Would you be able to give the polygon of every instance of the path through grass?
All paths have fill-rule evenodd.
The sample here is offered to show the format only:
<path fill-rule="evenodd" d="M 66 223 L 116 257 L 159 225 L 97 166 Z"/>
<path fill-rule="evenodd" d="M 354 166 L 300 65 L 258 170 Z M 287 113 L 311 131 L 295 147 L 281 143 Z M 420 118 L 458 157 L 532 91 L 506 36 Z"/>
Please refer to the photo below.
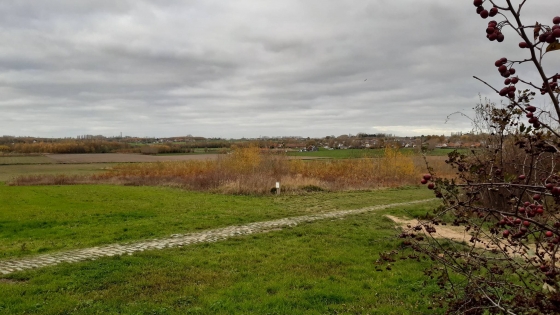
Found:
<path fill-rule="evenodd" d="M 100 259 L 96 261 L 62 265 L 13 274 L 0 279 L 0 311 L 4 314 L 98 314 L 102 313 L 139 314 L 443 314 L 431 307 L 430 295 L 438 290 L 434 282 L 425 282 L 422 272 L 426 267 L 426 263 L 407 260 L 396 262 L 390 266 L 376 264 L 379 252 L 398 248 L 393 222 L 381 215 L 388 213 L 424 214 L 434 205 L 415 205 L 373 213 L 358 215 L 336 220 L 316 222 L 265 234 L 241 237 L 221 242 L 182 248 L 146 252 L 136 255 Z M 340 206 L 349 205 L 341 201 Z"/>
<path fill-rule="evenodd" d="M 238 196 L 190 192 L 178 189 L 155 187 L 134 187 L 99 185 L 69 186 L 10 186 L 0 185 L 0 259 L 23 256 L 56 250 L 82 248 L 100 245 L 166 236 L 177 233 L 185 233 L 226 226 L 336 210 L 354 209 L 377 205 L 410 201 L 433 197 L 427 189 L 417 187 L 357 192 L 318 193 L 295 196 Z"/>

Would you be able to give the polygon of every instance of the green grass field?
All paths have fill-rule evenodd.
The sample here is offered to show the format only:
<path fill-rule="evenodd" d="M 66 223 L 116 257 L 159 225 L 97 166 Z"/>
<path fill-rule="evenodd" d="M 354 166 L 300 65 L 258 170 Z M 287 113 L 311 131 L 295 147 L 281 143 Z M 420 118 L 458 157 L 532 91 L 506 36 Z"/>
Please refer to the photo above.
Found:
<path fill-rule="evenodd" d="M 320 148 L 319 151 L 307 152 L 288 152 L 289 156 L 321 157 L 337 159 L 359 158 L 376 157 L 384 155 L 384 149 L 356 149 L 334 150 L 328 150 Z M 429 156 L 445 156 L 451 152 L 455 149 L 435 149 L 425 152 Z M 405 148 L 400 150 L 403 154 L 419 155 L 419 152 L 414 151 L 414 149 Z M 460 149 L 459 152 L 467 152 L 468 150 L 464 149 Z"/>
<path fill-rule="evenodd" d="M 382 214 L 422 215 L 435 205 L 426 204 L 391 209 L 334 220 L 319 221 L 265 234 L 240 237 L 220 242 L 166 250 L 145 252 L 137 255 L 107 258 L 22 272 L 0 277 L 0 313 L 5 314 L 309 314 L 443 314 L 441 310 L 431 309 L 430 295 L 439 289 L 422 275 L 427 263 L 408 260 L 393 262 L 389 271 L 386 264 L 375 265 L 380 252 L 398 248 L 394 224 Z M 309 213 L 309 206 L 320 200 L 334 208 L 344 209 L 373 204 L 405 201 L 401 197 L 426 197 L 423 190 L 406 189 L 346 194 L 315 194 L 294 199 L 290 197 L 259 199 L 260 211 L 252 210 L 254 200 L 248 197 L 185 194 L 185 198 L 178 201 L 206 202 L 205 208 L 178 219 L 176 223 L 205 228 L 238 221 L 239 213 L 217 223 L 216 213 L 232 214 L 226 207 L 245 213 L 253 220 L 259 217 L 271 218 L 279 212 L 286 214 Z M 61 226 L 61 230 L 77 228 L 74 239 L 87 239 L 80 235 L 105 224 L 95 224 L 90 209 L 98 209 L 99 203 L 71 212 L 72 206 L 55 211 L 64 202 L 54 202 L 56 198 L 73 202 L 105 199 L 105 204 L 119 204 L 118 200 L 99 196 L 87 197 L 92 191 L 67 192 L 67 187 L 51 187 L 51 191 L 26 192 L 34 198 L 50 195 L 42 205 L 51 210 L 42 212 L 44 222 L 56 221 L 65 213 L 75 213 L 68 226 Z M 184 212 L 169 204 L 169 197 L 177 198 L 180 190 L 128 187 L 136 192 L 113 191 L 124 198 L 144 196 L 142 203 L 150 203 L 151 218 L 159 222 L 152 230 L 167 229 L 173 220 L 170 214 Z M 107 211 L 103 216 L 117 222 L 106 227 L 111 235 L 130 220 L 143 221 L 140 216 L 119 216 Z M 9 213 L 1 222 L 11 221 L 39 233 L 40 227 L 16 222 L 15 215 Z M 108 194 L 109 188 L 93 186 Z M 124 235 L 128 232 L 121 229 L 118 234 Z M 189 223 L 188 217 L 199 223 Z M 153 200 L 156 194 L 161 201 Z M 166 213 L 159 218 L 159 211 Z"/>
<path fill-rule="evenodd" d="M 0 259 L 66 249 L 88 247 L 97 245 L 151 238 L 201 230 L 313 213 L 356 208 L 428 198 L 432 197 L 428 190 L 416 188 L 382 190 L 371 192 L 352 192 L 313 194 L 294 196 L 237 196 L 190 192 L 169 188 L 90 185 L 84 186 L 4 186 L 0 187 Z"/>

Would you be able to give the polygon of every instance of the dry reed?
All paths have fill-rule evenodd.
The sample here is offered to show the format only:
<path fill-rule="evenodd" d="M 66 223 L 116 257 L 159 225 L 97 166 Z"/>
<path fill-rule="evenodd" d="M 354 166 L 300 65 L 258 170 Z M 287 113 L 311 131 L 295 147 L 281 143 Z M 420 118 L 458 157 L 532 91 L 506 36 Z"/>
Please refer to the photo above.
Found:
<path fill-rule="evenodd" d="M 257 147 L 235 148 L 231 154 L 221 156 L 216 160 L 146 163 L 118 165 L 112 170 L 97 175 L 81 176 L 66 176 L 62 175 L 52 176 L 26 176 L 17 178 L 9 184 L 16 185 L 25 185 L 107 183 L 143 186 L 147 185 L 174 186 L 192 190 L 237 194 L 266 194 L 271 192 L 276 182 L 281 182 L 282 193 L 294 193 L 314 191 L 334 191 L 393 187 L 417 184 L 421 175 L 425 170 L 425 164 L 420 164 L 417 157 L 405 154 L 394 148 L 386 148 L 383 157 L 339 160 L 290 160 L 287 156 L 276 154 L 271 151 L 263 151 Z M 435 160 L 441 165 L 443 159 Z"/>

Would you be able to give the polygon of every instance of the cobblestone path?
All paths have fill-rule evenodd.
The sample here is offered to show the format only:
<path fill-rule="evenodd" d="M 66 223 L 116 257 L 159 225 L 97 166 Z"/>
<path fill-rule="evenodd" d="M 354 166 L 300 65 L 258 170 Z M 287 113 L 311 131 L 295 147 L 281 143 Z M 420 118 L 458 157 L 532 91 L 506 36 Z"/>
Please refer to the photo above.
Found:
<path fill-rule="evenodd" d="M 395 207 L 427 202 L 434 199 L 416 201 L 376 206 L 352 210 L 346 210 L 279 219 L 270 221 L 258 222 L 203 231 L 195 233 L 183 234 L 174 234 L 167 238 L 141 241 L 124 244 L 114 244 L 89 248 L 72 250 L 49 254 L 44 254 L 22 259 L 0 261 L 0 274 L 7 274 L 28 269 L 51 266 L 66 262 L 70 263 L 88 260 L 92 260 L 103 257 L 127 254 L 131 255 L 137 252 L 184 246 L 201 243 L 215 242 L 233 237 L 258 233 L 262 233 L 287 227 L 295 226 L 301 223 L 327 219 L 341 218 L 350 215 L 363 213 Z"/>

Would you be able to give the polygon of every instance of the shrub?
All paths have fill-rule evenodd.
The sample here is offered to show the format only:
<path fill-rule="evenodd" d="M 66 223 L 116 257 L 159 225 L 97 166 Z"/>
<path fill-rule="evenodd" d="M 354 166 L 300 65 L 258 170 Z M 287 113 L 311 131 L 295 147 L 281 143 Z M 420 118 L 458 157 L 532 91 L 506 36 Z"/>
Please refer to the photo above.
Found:
<path fill-rule="evenodd" d="M 507 101 L 503 107 L 489 102 L 482 102 L 477 107 L 473 123 L 476 130 L 487 134 L 486 148 L 465 156 L 456 152 L 449 154 L 447 162 L 457 170 L 458 175 L 451 179 L 440 177 L 432 170 L 421 179 L 444 202 L 434 213 L 402 233 L 403 245 L 429 257 L 434 261 L 433 268 L 426 271 L 429 276 L 438 278 L 443 292 L 437 301 L 452 314 L 560 314 L 560 286 L 558 280 L 560 272 L 560 176 L 558 167 L 560 140 L 558 118 L 560 114 L 558 81 L 560 74 L 547 75 L 542 65 L 544 54 L 560 49 L 560 17 L 554 17 L 552 27 L 543 24 L 523 25 L 520 17 L 525 1 L 515 8 L 509 0 L 504 7 L 494 6 L 487 12 L 482 6 L 483 0 L 476 0 L 477 12 L 484 18 L 502 13 L 500 22 L 490 21 L 486 29 L 487 38 L 491 41 L 504 41 L 503 28 L 510 27 L 522 38 L 519 46 L 530 56 L 512 60 L 502 57 L 494 63 L 507 86 L 499 90 L 479 79 Z M 514 64 L 532 63 L 542 83 L 540 87 L 528 81 L 531 74 L 525 73 L 517 78 Z M 437 232 L 446 230 L 445 224 L 464 227 L 464 242 L 439 237 Z M 552 112 L 533 106 L 536 90 L 552 102 Z M 411 254 L 409 258 L 418 259 L 419 254 Z"/>

